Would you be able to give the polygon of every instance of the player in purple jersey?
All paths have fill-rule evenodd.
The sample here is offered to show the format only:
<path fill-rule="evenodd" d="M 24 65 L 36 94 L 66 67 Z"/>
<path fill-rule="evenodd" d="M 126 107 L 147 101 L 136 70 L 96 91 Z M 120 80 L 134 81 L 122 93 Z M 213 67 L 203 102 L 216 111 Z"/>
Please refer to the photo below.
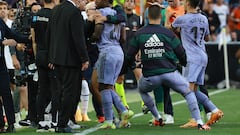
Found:
<path fill-rule="evenodd" d="M 127 110 L 121 101 L 119 97 L 113 89 L 113 87 L 121 70 L 123 62 L 124 55 L 119 41 L 123 41 L 124 39 L 122 35 L 124 35 L 124 28 L 122 23 L 118 24 L 103 23 L 96 18 L 95 21 L 95 31 L 93 34 L 97 40 L 98 38 L 97 44 L 99 51 L 99 56 L 96 65 L 98 77 L 99 89 L 101 94 L 102 100 L 102 104 L 105 118 L 105 122 L 99 127 L 102 129 L 106 129 L 108 128 L 113 129 L 117 128 L 113 122 L 113 115 L 114 113 L 112 107 L 113 104 L 121 113 L 121 120 L 119 124 L 120 127 L 123 127 L 127 125 L 129 120 L 134 114 L 131 110 Z M 115 15 L 116 11 L 110 7 L 113 1 L 111 0 L 96 0 L 95 2 L 97 7 L 103 16 L 111 15 Z"/>
<path fill-rule="evenodd" d="M 223 117 L 223 112 L 216 107 L 209 99 L 207 96 L 200 91 L 197 90 L 198 86 L 199 85 L 203 85 L 204 83 L 204 76 L 208 60 L 207 54 L 205 48 L 205 41 L 209 41 L 209 27 L 207 18 L 203 15 L 197 11 L 197 7 L 199 4 L 199 0 L 186 0 L 184 5 L 187 12 L 185 15 L 179 17 L 173 22 L 172 26 L 175 31 L 180 31 L 180 32 L 182 43 L 187 55 L 187 63 L 186 67 L 183 72 L 183 74 L 186 78 L 190 84 L 189 85 L 190 89 L 194 91 L 198 101 L 200 103 L 205 107 L 209 109 L 212 113 L 211 118 L 207 121 L 206 125 L 211 125 L 213 124 L 222 117 Z M 197 126 L 196 121 L 192 120 L 194 121 L 190 121 L 190 126 L 181 126 L 184 127 L 192 127 Z"/>

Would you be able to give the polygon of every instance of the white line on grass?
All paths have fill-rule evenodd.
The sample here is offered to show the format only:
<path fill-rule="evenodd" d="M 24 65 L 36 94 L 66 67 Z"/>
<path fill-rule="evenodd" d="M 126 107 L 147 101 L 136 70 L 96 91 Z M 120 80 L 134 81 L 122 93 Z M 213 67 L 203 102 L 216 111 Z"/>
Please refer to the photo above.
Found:
<path fill-rule="evenodd" d="M 86 135 L 93 132 L 97 131 L 97 130 L 100 128 L 94 127 L 87 129 L 83 131 L 81 133 L 77 133 L 73 135 Z M 221 90 L 217 90 L 209 93 L 209 96 L 215 95 L 226 91 L 229 89 L 219 89 Z M 173 106 L 181 104 L 186 102 L 186 100 L 180 100 L 182 101 L 173 102 Z M 136 114 L 132 117 L 135 118 L 145 115 L 143 113 L 139 113 L 137 114 Z"/>

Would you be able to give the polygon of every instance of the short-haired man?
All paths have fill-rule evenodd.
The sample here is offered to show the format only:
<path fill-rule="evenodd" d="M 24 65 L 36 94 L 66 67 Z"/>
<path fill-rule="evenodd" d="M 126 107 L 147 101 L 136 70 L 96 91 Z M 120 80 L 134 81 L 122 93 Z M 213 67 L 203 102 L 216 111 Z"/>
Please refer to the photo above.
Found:
<path fill-rule="evenodd" d="M 177 67 L 175 61 L 179 58 L 180 63 L 185 66 L 186 64 L 186 55 L 180 41 L 173 32 L 167 29 L 160 25 L 161 17 L 161 8 L 159 4 L 154 4 L 149 7 L 149 14 L 148 12 L 149 20 L 149 25 L 148 25 L 137 31 L 135 36 L 132 40 L 129 45 L 129 49 L 127 55 L 130 64 L 133 62 L 136 54 L 140 49 L 141 53 L 141 57 L 143 66 L 142 70 L 143 74 L 139 81 L 139 91 L 142 98 L 145 104 L 149 109 L 154 117 L 153 125 L 158 126 L 164 126 L 163 120 L 158 111 L 151 96 L 147 93 L 162 85 L 166 85 L 182 95 L 187 101 L 189 109 L 192 115 L 197 121 L 199 130 L 209 130 L 210 128 L 206 125 L 203 124 L 195 95 L 189 88 L 189 84 L 181 75 L 177 70 Z"/>

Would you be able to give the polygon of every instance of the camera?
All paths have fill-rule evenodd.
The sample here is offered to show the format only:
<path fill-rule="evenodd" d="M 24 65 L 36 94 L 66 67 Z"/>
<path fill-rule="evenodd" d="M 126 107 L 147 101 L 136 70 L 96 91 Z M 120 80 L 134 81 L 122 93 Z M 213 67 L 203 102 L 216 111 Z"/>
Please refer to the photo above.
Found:
<path fill-rule="evenodd" d="M 23 70 L 15 70 L 15 82 L 16 86 L 26 86 L 26 81 L 27 75 L 25 71 Z"/>

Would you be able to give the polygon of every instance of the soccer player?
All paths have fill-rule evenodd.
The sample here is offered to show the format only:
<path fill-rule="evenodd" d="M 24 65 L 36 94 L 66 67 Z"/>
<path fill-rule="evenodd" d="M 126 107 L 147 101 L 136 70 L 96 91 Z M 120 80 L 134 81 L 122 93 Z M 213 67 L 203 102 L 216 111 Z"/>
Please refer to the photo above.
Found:
<path fill-rule="evenodd" d="M 97 41 L 97 45 L 99 50 L 99 56 L 96 64 L 98 76 L 99 89 L 101 94 L 103 110 L 104 110 L 105 122 L 99 127 L 102 129 L 110 128 L 111 129 L 117 128 L 113 122 L 113 113 L 112 104 L 121 112 L 121 118 L 120 127 L 128 124 L 128 120 L 132 117 L 134 113 L 130 110 L 127 110 L 120 100 L 119 96 L 113 91 L 113 87 L 120 72 L 123 62 L 124 55 L 120 44 L 121 41 L 124 41 L 124 24 L 120 23 L 121 24 L 116 24 L 104 23 L 96 18 L 95 23 L 95 31 L 93 35 L 97 39 L 101 39 Z M 103 16 L 111 15 L 115 15 L 116 11 L 111 8 L 112 0 L 96 0 L 95 2 L 97 7 Z"/>
<path fill-rule="evenodd" d="M 198 85 L 203 85 L 204 81 L 204 76 L 207 64 L 208 59 L 207 54 L 205 48 L 205 41 L 209 40 L 209 27 L 208 20 L 205 16 L 198 12 L 197 7 L 199 4 L 199 0 L 186 0 L 184 5 L 187 12 L 184 16 L 180 16 L 174 21 L 172 25 L 173 29 L 178 30 L 180 30 L 180 33 L 183 46 L 186 51 L 187 57 L 187 64 L 185 69 L 183 72 L 184 76 L 185 76 L 189 83 L 189 87 L 195 94 L 199 103 L 200 103 L 205 107 L 212 112 L 211 118 L 207 121 L 206 125 L 211 125 L 213 124 L 222 117 L 223 117 L 223 112 L 216 107 L 209 99 L 207 96 L 200 91 L 197 90 Z M 197 126 L 197 124 L 196 123 L 191 126 Z"/>
<path fill-rule="evenodd" d="M 149 7 L 149 24 L 136 32 L 136 34 L 129 44 L 129 49 L 127 55 L 129 61 L 129 65 L 134 62 L 136 53 L 140 50 L 141 52 L 141 57 L 143 66 L 142 70 L 143 74 L 139 81 L 139 91 L 142 98 L 145 104 L 149 109 L 154 117 L 153 125 L 158 126 L 164 126 L 163 120 L 158 111 L 151 96 L 147 93 L 158 87 L 164 85 L 174 89 L 175 91 L 180 93 L 187 101 L 189 109 L 192 115 L 197 121 L 199 130 L 208 130 L 211 128 L 208 126 L 203 124 L 197 102 L 194 92 L 189 89 L 189 84 L 181 74 L 177 71 L 177 67 L 175 62 L 177 57 L 182 65 L 186 65 L 186 55 L 180 41 L 173 32 L 167 29 L 160 25 L 161 18 L 161 14 L 160 12 L 161 8 L 159 4 L 154 4 Z"/>

